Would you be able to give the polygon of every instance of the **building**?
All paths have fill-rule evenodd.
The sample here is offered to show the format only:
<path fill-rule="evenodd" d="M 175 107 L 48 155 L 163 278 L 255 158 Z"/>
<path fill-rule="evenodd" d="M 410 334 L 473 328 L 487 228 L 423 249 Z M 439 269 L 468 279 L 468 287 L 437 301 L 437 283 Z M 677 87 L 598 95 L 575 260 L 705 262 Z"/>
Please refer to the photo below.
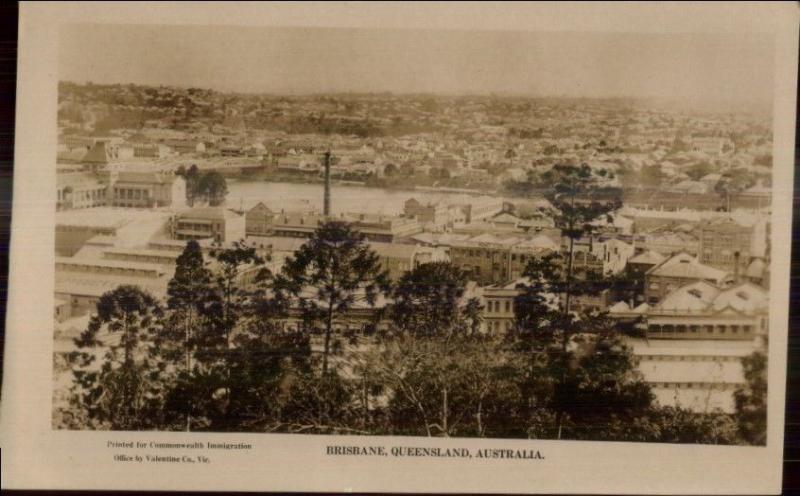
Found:
<path fill-rule="evenodd" d="M 260 202 L 246 213 L 246 231 L 249 236 L 263 236 L 308 237 L 325 221 L 325 217 L 319 213 L 309 212 L 284 212 L 276 213 Z M 349 223 L 352 228 L 363 234 L 368 240 L 377 242 L 392 243 L 422 232 L 422 228 L 417 220 L 413 218 L 364 213 L 344 214 L 332 219 Z"/>
<path fill-rule="evenodd" d="M 729 139 L 722 137 L 709 137 L 697 136 L 691 138 L 691 147 L 693 151 L 703 153 L 708 155 L 717 156 L 723 155 L 726 145 L 730 145 Z"/>
<path fill-rule="evenodd" d="M 244 240 L 246 235 L 245 226 L 245 216 L 222 207 L 200 207 L 186 210 L 174 216 L 170 222 L 170 231 L 173 238 L 179 240 L 193 240 L 207 239 L 219 243 L 229 243 L 240 240 Z"/>
<path fill-rule="evenodd" d="M 263 202 L 260 202 L 245 213 L 246 225 L 246 232 L 248 236 L 255 235 L 271 235 L 273 223 L 276 217 L 276 213 L 267 207 Z"/>
<path fill-rule="evenodd" d="M 528 262 L 533 258 L 538 258 L 549 252 L 557 250 L 559 245 L 545 235 L 539 235 L 529 239 L 514 237 L 501 238 L 490 234 L 485 234 L 462 240 L 453 240 L 450 249 L 450 258 L 452 263 L 468 274 L 470 279 L 484 285 L 490 285 L 504 283 L 521 277 Z"/>
<path fill-rule="evenodd" d="M 106 141 L 95 141 L 92 146 L 81 159 L 81 162 L 87 165 L 90 169 L 95 170 L 105 167 L 117 158 L 114 153 L 112 147 L 107 145 Z"/>
<path fill-rule="evenodd" d="M 683 251 L 667 259 L 652 268 L 645 273 L 645 286 L 644 293 L 646 302 L 652 306 L 659 303 L 669 294 L 681 287 L 697 281 L 704 281 L 720 288 L 733 282 L 733 278 L 725 271 L 700 263 L 697 258 Z"/>
<path fill-rule="evenodd" d="M 278 172 L 298 175 L 315 176 L 319 174 L 322 170 L 319 156 L 313 155 L 286 155 L 288 156 L 278 157 L 275 165 Z"/>
<path fill-rule="evenodd" d="M 637 367 L 645 381 L 649 385 L 659 405 L 685 408 L 698 413 L 710 413 L 716 411 L 727 413 L 736 412 L 733 393 L 746 383 L 740 359 L 754 352 L 758 347 L 751 341 L 691 340 L 628 339 L 628 344 L 638 363 Z"/>
<path fill-rule="evenodd" d="M 647 271 L 664 261 L 666 257 L 655 251 L 649 250 L 645 250 L 628 259 L 626 266 L 626 271 L 631 278 L 644 280 L 644 277 Z"/>
<path fill-rule="evenodd" d="M 132 143 L 131 145 L 133 158 L 155 158 L 157 159 L 167 157 L 169 153 L 169 148 L 163 144 L 153 143 Z"/>
<path fill-rule="evenodd" d="M 203 141 L 190 139 L 175 139 L 171 140 L 168 140 L 162 143 L 174 151 L 179 154 L 203 154 L 206 150 L 206 146 Z"/>
<path fill-rule="evenodd" d="M 129 209 L 118 209 L 106 207 L 98 207 L 89 209 L 75 210 L 65 210 L 57 212 L 55 218 L 55 250 L 58 255 L 71 257 L 89 243 L 103 246 L 130 247 L 140 246 L 156 236 L 165 234 L 170 213 L 154 211 L 140 211 Z"/>
<path fill-rule="evenodd" d="M 482 327 L 485 332 L 497 334 L 509 332 L 515 324 L 514 301 L 519 292 L 517 286 L 521 283 L 526 282 L 522 279 L 518 279 L 508 283 L 483 287 L 480 300 L 483 308 L 482 317 Z"/>
<path fill-rule="evenodd" d="M 122 285 L 135 285 L 161 300 L 165 297 L 168 283 L 172 273 L 162 266 L 146 263 L 109 260 L 100 257 L 83 256 L 79 257 L 56 257 L 55 270 L 55 299 L 68 302 L 69 308 L 62 311 L 72 317 L 84 315 L 93 311 L 102 295 Z"/>
<path fill-rule="evenodd" d="M 603 265 L 603 274 L 619 274 L 625 270 L 628 262 L 634 255 L 635 249 L 633 245 L 622 240 L 611 238 L 596 244 L 595 255 L 599 257 Z"/>
<path fill-rule="evenodd" d="M 107 185 L 96 175 L 92 173 L 80 172 L 56 174 L 57 198 L 56 211 L 97 207 L 106 205 L 107 201 Z"/>
<path fill-rule="evenodd" d="M 672 291 L 659 303 L 651 307 L 646 314 L 647 327 L 646 334 L 649 339 L 753 340 L 758 337 L 765 338 L 768 332 L 768 319 L 769 303 L 767 290 L 748 282 L 740 283 L 725 289 L 705 281 L 697 281 L 680 287 Z"/>
<path fill-rule="evenodd" d="M 134 208 L 175 207 L 186 207 L 186 184 L 183 178 L 171 172 L 162 171 L 158 172 L 115 170 L 105 172 L 110 192 L 109 201 L 112 206 Z"/>
<path fill-rule="evenodd" d="M 611 316 L 620 319 L 643 318 L 645 327 L 645 339 L 629 339 L 629 344 L 639 363 L 638 367 L 660 404 L 667 406 L 678 406 L 702 413 L 718 410 L 728 413 L 734 412 L 733 392 L 745 382 L 741 365 L 741 359 L 766 345 L 768 333 L 768 318 L 769 306 L 767 290 L 746 281 L 725 289 L 704 281 L 697 281 L 683 286 L 671 292 L 659 304 L 652 306 L 643 304 L 632 310 L 621 301 L 610 309 Z"/>
<path fill-rule="evenodd" d="M 491 218 L 505 211 L 505 203 L 500 199 L 489 197 L 482 197 L 480 198 L 473 198 L 468 202 L 462 203 L 458 205 L 464 213 L 464 222 L 469 223 Z"/>
<path fill-rule="evenodd" d="M 734 273 L 744 273 L 751 260 L 751 252 L 754 236 L 754 226 L 745 226 L 729 218 L 709 220 L 699 224 L 698 229 L 700 244 L 700 261 L 705 264 Z"/>
<path fill-rule="evenodd" d="M 680 252 L 685 252 L 695 256 L 700 254 L 700 240 L 693 234 L 685 231 L 661 229 L 645 233 L 638 237 L 637 247 L 656 252 L 664 256 L 668 256 Z"/>
<path fill-rule="evenodd" d="M 415 245 L 377 242 L 370 242 L 369 246 L 375 252 L 379 259 L 381 269 L 387 271 L 390 279 L 394 280 L 398 280 L 406 273 L 414 269 L 419 264 L 417 257 L 420 248 Z"/>
<path fill-rule="evenodd" d="M 446 225 L 449 221 L 449 209 L 447 205 L 441 202 L 431 202 L 423 204 L 414 198 L 410 198 L 404 204 L 404 208 L 403 212 L 406 217 L 413 217 L 417 219 L 420 224 Z"/>

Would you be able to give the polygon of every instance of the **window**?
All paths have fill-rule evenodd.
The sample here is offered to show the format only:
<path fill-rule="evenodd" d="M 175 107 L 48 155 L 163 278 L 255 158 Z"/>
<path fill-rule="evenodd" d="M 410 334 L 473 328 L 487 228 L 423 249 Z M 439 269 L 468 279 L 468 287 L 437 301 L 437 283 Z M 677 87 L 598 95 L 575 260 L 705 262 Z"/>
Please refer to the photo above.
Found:
<path fill-rule="evenodd" d="M 704 326 L 706 334 L 712 334 L 713 332 L 713 325 L 706 325 Z"/>
<path fill-rule="evenodd" d="M 509 301 L 505 301 L 505 311 L 506 313 L 510 313 L 511 309 L 511 302 Z"/>
<path fill-rule="evenodd" d="M 725 334 L 727 329 L 725 328 L 728 326 L 722 325 L 718 325 L 717 328 L 717 333 L 721 334 Z"/>
<path fill-rule="evenodd" d="M 748 334 L 752 332 L 752 326 L 748 325 L 744 325 L 746 326 L 743 326 L 743 332 L 746 334 Z"/>
<path fill-rule="evenodd" d="M 737 325 L 732 325 L 731 328 L 731 332 L 735 334 L 737 334 L 739 331 L 739 326 Z"/>

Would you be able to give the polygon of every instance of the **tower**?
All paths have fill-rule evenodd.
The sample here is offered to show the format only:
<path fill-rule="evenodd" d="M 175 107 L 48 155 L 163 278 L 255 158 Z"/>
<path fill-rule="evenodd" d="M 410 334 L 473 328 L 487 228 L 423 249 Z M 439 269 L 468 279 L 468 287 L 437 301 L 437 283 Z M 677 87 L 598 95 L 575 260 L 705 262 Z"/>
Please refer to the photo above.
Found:
<path fill-rule="evenodd" d="M 331 153 L 329 149 L 324 155 L 324 195 L 323 214 L 326 218 L 330 216 L 331 212 L 330 205 L 330 171 Z"/>

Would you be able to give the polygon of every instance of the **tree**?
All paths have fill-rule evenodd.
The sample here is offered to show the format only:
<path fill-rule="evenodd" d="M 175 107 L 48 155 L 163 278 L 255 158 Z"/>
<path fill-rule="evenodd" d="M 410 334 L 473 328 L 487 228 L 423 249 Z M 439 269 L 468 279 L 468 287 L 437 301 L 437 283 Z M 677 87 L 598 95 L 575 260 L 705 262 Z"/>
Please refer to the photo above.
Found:
<path fill-rule="evenodd" d="M 176 347 L 179 354 L 182 350 L 184 362 L 184 371 L 180 376 L 181 382 L 189 382 L 192 374 L 192 359 L 195 345 L 194 338 L 195 329 L 198 325 L 198 319 L 203 315 L 205 306 L 210 300 L 210 290 L 211 274 L 205 265 L 201 248 L 195 240 L 189 240 L 182 253 L 176 260 L 175 274 L 168 284 L 167 293 L 167 306 L 172 312 L 170 317 L 173 342 L 181 344 Z M 188 391 L 185 387 L 183 400 L 186 420 L 186 431 L 191 430 L 191 398 Z"/>
<path fill-rule="evenodd" d="M 394 303 L 391 318 L 399 330 L 420 336 L 448 335 L 454 332 L 471 333 L 474 329 L 474 324 L 480 313 L 479 301 L 475 298 L 463 302 L 467 279 L 466 274 L 457 267 L 448 262 L 433 262 L 420 265 L 402 276 L 393 291 Z"/>
<path fill-rule="evenodd" d="M 622 192 L 613 183 L 613 174 L 603 169 L 595 171 L 585 164 L 580 166 L 557 165 L 542 175 L 542 184 L 546 189 L 545 197 L 551 205 L 548 213 L 553 217 L 556 226 L 568 240 L 567 261 L 564 292 L 565 296 L 564 312 L 569 313 L 570 309 L 571 285 L 573 277 L 574 241 L 582 237 L 593 235 L 598 221 L 613 222 L 612 213 L 622 207 Z"/>
<path fill-rule="evenodd" d="M 185 173 L 184 178 L 186 182 L 186 195 L 189 206 L 192 206 L 200 194 L 200 190 L 199 186 L 201 174 L 196 164 L 192 164 Z"/>
<path fill-rule="evenodd" d="M 715 191 L 725 203 L 725 212 L 731 212 L 731 198 L 737 195 L 743 191 L 753 186 L 755 182 L 753 178 L 746 169 L 730 169 L 722 174 L 721 177 L 714 187 Z"/>
<path fill-rule="evenodd" d="M 75 401 L 91 424 L 116 430 L 140 430 L 157 426 L 160 421 L 159 411 L 162 400 L 162 390 L 161 377 L 166 367 L 159 355 L 161 328 L 163 309 L 153 296 L 135 286 L 123 285 L 102 295 L 98 301 L 96 314 L 91 317 L 88 328 L 74 341 L 79 350 L 73 357 L 79 366 L 73 371 L 78 392 Z M 103 362 L 98 367 L 94 364 L 100 356 Z"/>
<path fill-rule="evenodd" d="M 392 163 L 388 163 L 384 169 L 384 175 L 388 177 L 391 177 L 396 175 L 400 172 L 399 171 L 398 167 Z"/>
<path fill-rule="evenodd" d="M 742 365 L 746 383 L 734 392 L 734 397 L 739 436 L 746 442 L 753 445 L 766 445 L 767 432 L 767 358 L 764 353 L 757 351 L 742 359 Z"/>
<path fill-rule="evenodd" d="M 713 173 L 718 169 L 713 164 L 704 161 L 700 161 L 692 165 L 685 171 L 688 176 L 693 180 L 697 181 L 709 174 Z"/>
<path fill-rule="evenodd" d="M 501 340 L 480 334 L 480 302 L 475 298 L 465 298 L 467 278 L 461 270 L 449 263 L 435 262 L 420 265 L 399 279 L 393 294 L 395 303 L 391 315 L 396 331 L 385 336 L 379 348 L 368 357 L 362 376 L 376 381 L 389 397 L 388 414 L 392 431 L 409 434 L 450 436 L 461 434 L 482 436 L 503 424 L 495 421 L 507 410 L 501 405 L 510 403 L 507 395 L 510 389 L 501 377 L 509 377 L 508 354 Z"/>
<path fill-rule="evenodd" d="M 212 206 L 218 206 L 223 204 L 228 193 L 227 184 L 225 179 L 218 171 L 212 171 L 202 175 L 199 181 L 198 187 L 200 195 Z"/>
<path fill-rule="evenodd" d="M 201 403 L 206 409 L 204 415 L 216 429 L 228 430 L 237 426 L 237 413 L 242 407 L 243 400 L 235 372 L 240 352 L 236 345 L 235 339 L 252 318 L 257 318 L 254 310 L 257 306 L 257 287 L 248 281 L 253 273 L 257 281 L 264 270 L 264 260 L 255 249 L 240 242 L 236 242 L 226 248 L 215 247 L 210 253 L 217 266 L 212 274 L 207 302 L 202 309 L 202 325 L 195 334 L 195 357 L 201 369 L 195 372 L 195 387 L 206 393 Z"/>
<path fill-rule="evenodd" d="M 531 355 L 527 375 L 530 379 L 528 401 L 533 400 L 533 391 L 543 391 L 549 396 L 548 407 L 554 411 L 555 435 L 561 439 L 566 421 L 572 421 L 574 436 L 584 414 L 581 405 L 586 401 L 600 401 L 597 391 L 604 387 L 616 391 L 631 388 L 640 394 L 635 407 L 641 408 L 649 405 L 649 391 L 642 390 L 625 346 L 617 339 L 614 324 L 601 312 L 572 310 L 573 299 L 579 296 L 596 294 L 609 284 L 601 276 L 589 270 L 575 271 L 575 240 L 593 235 L 599 220 L 612 221 L 611 214 L 621 207 L 621 192 L 613 183 L 613 176 L 605 170 L 595 171 L 585 164 L 580 166 L 557 165 L 542 175 L 539 185 L 551 206 L 548 213 L 569 243 L 565 253 L 552 253 L 530 261 L 524 272 L 527 282 L 520 285 L 520 292 L 515 301 L 516 329 L 512 336 L 518 348 Z M 616 366 L 606 371 L 606 383 L 599 385 L 592 383 L 585 370 L 600 356 Z M 613 398 L 600 394 L 603 401 L 620 406 Z M 617 397 L 623 403 L 629 399 Z"/>
<path fill-rule="evenodd" d="M 379 293 L 388 291 L 388 276 L 386 271 L 382 270 L 378 256 L 370 248 L 362 234 L 352 229 L 349 224 L 338 221 L 327 221 L 315 230 L 310 239 L 291 257 L 286 260 L 277 286 L 284 292 L 296 298 L 306 324 L 311 326 L 320 321 L 324 328 L 324 345 L 322 367 L 322 376 L 328 373 L 333 326 L 338 316 L 345 313 L 359 300 L 373 306 Z"/>
<path fill-rule="evenodd" d="M 360 376 L 378 385 L 386 404 L 387 434 L 399 434 L 449 437 L 459 435 L 478 437 L 489 435 L 501 435 L 517 425 L 508 415 L 516 401 L 516 390 L 513 386 L 513 368 L 509 365 L 510 357 L 501 340 L 496 337 L 477 334 L 465 335 L 461 334 L 432 336 L 401 333 L 383 341 L 380 346 L 362 354 L 364 364 Z"/>
<path fill-rule="evenodd" d="M 687 444 L 688 443 L 730 445 L 739 443 L 736 423 L 730 415 L 718 412 L 704 413 L 697 413 L 687 409 L 675 406 L 654 406 L 645 414 L 631 419 L 611 418 L 603 430 L 598 431 L 595 440 L 671 443 Z"/>

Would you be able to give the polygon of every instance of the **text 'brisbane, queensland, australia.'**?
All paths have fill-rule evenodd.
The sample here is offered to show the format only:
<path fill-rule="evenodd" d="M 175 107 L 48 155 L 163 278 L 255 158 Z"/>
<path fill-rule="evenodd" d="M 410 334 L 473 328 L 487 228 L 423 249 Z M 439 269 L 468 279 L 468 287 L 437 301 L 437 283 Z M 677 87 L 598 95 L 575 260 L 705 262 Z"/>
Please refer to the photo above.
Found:
<path fill-rule="evenodd" d="M 539 450 L 531 449 L 496 449 L 488 448 L 480 449 L 456 448 L 397 446 L 389 447 L 381 446 L 327 446 L 326 455 L 365 456 L 420 457 L 445 458 L 468 458 L 536 460 L 543 460 L 544 457 Z"/>

